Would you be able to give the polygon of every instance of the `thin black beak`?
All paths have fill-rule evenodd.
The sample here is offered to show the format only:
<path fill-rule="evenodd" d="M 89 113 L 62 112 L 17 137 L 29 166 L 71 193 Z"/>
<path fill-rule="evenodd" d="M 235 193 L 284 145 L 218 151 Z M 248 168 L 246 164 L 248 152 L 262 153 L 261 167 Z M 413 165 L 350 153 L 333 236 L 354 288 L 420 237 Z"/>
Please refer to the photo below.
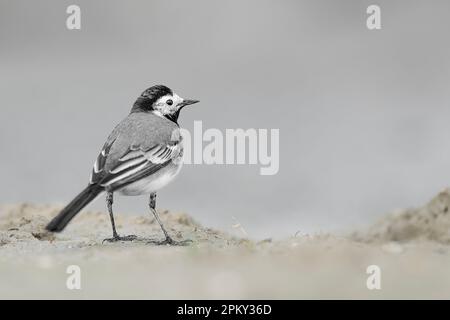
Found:
<path fill-rule="evenodd" d="M 179 105 L 180 109 L 181 108 L 185 106 L 194 104 L 199 102 L 199 100 L 192 100 L 186 99 L 182 101 Z"/>

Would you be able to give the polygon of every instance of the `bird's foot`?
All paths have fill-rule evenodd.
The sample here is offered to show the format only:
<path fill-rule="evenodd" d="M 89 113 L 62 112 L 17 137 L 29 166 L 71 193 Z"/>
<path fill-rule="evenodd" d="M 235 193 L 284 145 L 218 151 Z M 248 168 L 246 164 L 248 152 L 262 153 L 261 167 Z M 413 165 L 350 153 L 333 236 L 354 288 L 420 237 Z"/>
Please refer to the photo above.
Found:
<path fill-rule="evenodd" d="M 137 236 L 135 235 L 131 235 L 123 236 L 115 235 L 111 238 L 107 238 L 102 241 L 102 243 L 106 242 L 110 242 L 110 243 L 114 242 L 123 241 L 133 241 L 137 239 Z"/>
<path fill-rule="evenodd" d="M 174 240 L 170 237 L 166 237 L 166 239 L 162 241 L 160 241 L 152 240 L 147 243 L 151 244 L 162 245 L 181 246 L 187 246 L 193 243 L 193 241 L 191 240 L 184 240 L 178 241 Z"/>

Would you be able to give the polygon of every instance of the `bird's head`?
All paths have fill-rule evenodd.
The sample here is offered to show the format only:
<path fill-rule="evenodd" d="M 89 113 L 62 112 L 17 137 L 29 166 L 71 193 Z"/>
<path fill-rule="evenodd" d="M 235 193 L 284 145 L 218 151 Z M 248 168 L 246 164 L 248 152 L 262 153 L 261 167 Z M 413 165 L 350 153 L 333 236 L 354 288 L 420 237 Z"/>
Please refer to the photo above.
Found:
<path fill-rule="evenodd" d="M 131 112 L 153 112 L 158 115 L 166 118 L 176 123 L 180 112 L 183 107 L 197 103 L 198 100 L 183 99 L 175 93 L 169 88 L 163 85 L 155 85 L 145 90 L 138 98 L 134 104 Z"/>

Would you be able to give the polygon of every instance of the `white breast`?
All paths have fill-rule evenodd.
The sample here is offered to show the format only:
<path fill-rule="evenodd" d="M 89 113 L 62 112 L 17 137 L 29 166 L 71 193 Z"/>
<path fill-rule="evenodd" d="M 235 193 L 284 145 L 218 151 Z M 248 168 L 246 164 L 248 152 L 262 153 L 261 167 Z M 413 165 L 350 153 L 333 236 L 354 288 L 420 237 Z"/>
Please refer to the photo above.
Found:
<path fill-rule="evenodd" d="M 131 196 L 149 194 L 158 191 L 169 183 L 174 179 L 181 169 L 183 161 L 174 161 L 169 164 L 155 173 L 149 176 L 137 181 L 122 188 L 116 191 L 120 194 Z"/>

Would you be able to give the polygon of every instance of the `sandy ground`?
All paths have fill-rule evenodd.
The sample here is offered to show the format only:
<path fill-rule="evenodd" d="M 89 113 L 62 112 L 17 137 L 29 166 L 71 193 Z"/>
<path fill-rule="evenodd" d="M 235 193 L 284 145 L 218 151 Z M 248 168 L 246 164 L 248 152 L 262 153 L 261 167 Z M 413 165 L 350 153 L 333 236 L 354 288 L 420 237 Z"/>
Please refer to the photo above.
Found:
<path fill-rule="evenodd" d="M 182 247 L 160 246 L 146 242 L 150 239 L 161 239 L 162 235 L 156 222 L 149 216 L 135 216 L 116 214 L 120 234 L 152 235 L 153 238 L 124 243 L 101 243 L 104 238 L 110 237 L 109 216 L 103 212 L 86 211 L 77 216 L 64 232 L 54 235 L 46 233 L 43 228 L 61 207 L 24 204 L 2 207 L 0 213 L 0 298 L 41 298 L 80 299 L 93 298 L 176 299 L 265 298 L 269 299 L 328 298 L 428 298 L 450 298 L 450 213 L 450 190 L 445 190 L 421 208 L 404 210 L 390 214 L 372 226 L 343 236 L 324 234 L 308 235 L 300 234 L 281 241 L 254 241 L 233 237 L 225 233 L 203 227 L 185 214 L 161 212 L 162 217 L 175 239 L 192 239 L 192 245 Z M 368 290 L 366 283 L 368 276 L 366 270 L 369 265 L 378 265 L 381 272 L 381 290 Z M 69 265 L 78 265 L 81 271 L 81 290 L 69 290 L 65 284 L 69 276 L 66 272 Z"/>

